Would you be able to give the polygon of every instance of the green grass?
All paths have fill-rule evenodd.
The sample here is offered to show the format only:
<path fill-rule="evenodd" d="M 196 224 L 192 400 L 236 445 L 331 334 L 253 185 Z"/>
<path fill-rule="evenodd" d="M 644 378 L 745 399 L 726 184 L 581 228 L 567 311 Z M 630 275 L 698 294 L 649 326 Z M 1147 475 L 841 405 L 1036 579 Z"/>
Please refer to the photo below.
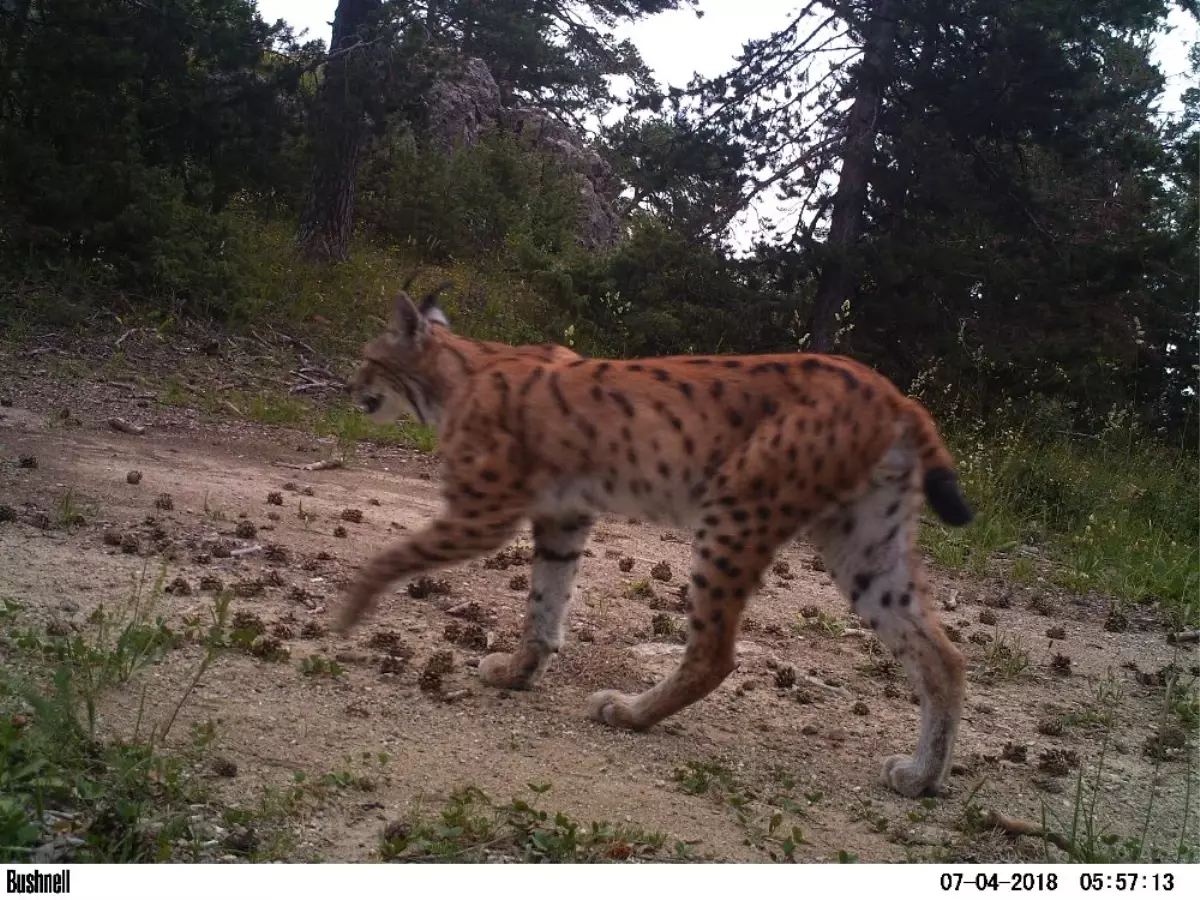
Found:
<path fill-rule="evenodd" d="M 1200 551 L 1196 539 L 1200 524 L 1197 494 L 1200 487 L 1196 459 L 1149 441 L 1131 442 L 1114 436 L 1081 444 L 1061 439 L 1039 440 L 1017 429 L 988 435 L 978 428 L 970 434 L 949 432 L 946 437 L 955 451 L 962 485 L 977 518 L 966 529 L 948 529 L 936 523 L 922 527 L 922 542 L 934 561 L 949 568 L 1006 575 L 1022 583 L 1043 579 L 1078 594 L 1093 591 L 1122 602 L 1158 602 L 1170 625 L 1195 624 L 1200 614 Z M 1011 561 L 997 571 L 1001 555 Z"/>
<path fill-rule="evenodd" d="M 348 263 L 333 267 L 304 263 L 294 255 L 294 226 L 286 221 L 266 222 L 254 217 L 233 214 L 230 221 L 242 244 L 238 263 L 246 278 L 245 298 L 236 311 L 236 321 L 252 325 L 265 322 L 276 323 L 317 346 L 354 350 L 377 332 L 379 319 L 389 315 L 397 290 L 418 267 L 422 273 L 411 288 L 415 295 L 448 278 L 454 286 L 442 295 L 442 303 L 456 331 L 479 338 L 517 343 L 535 343 L 545 340 L 548 333 L 561 334 L 567 323 L 557 324 L 560 315 L 524 280 L 500 270 L 491 271 L 463 262 L 440 265 L 422 263 L 413 246 L 382 246 L 363 239 L 355 242 Z"/>
<path fill-rule="evenodd" d="M 794 862 L 796 850 L 808 843 L 799 824 L 785 821 L 788 816 L 797 821 L 805 818 L 808 807 L 820 801 L 822 792 L 807 792 L 802 801 L 792 795 L 797 783 L 788 773 L 777 769 L 772 772 L 770 788 L 761 791 L 748 785 L 722 760 L 689 760 L 675 770 L 673 778 L 682 793 L 695 796 L 705 796 L 730 807 L 748 845 L 765 853 L 771 860 Z"/>
<path fill-rule="evenodd" d="M 153 612 L 165 579 L 165 569 L 151 582 L 144 568 L 125 597 L 108 607 L 99 605 L 79 632 L 47 634 L 15 627 L 24 607 L 6 599 L 0 621 L 9 626 L 5 639 L 15 651 L 11 666 L 0 671 L 0 845 L 8 859 L 26 860 L 52 829 L 80 862 L 133 862 L 162 860 L 199 852 L 200 836 L 193 810 L 206 799 L 203 782 L 192 774 L 211 737 L 211 729 L 194 729 L 190 743 L 181 751 L 165 752 L 162 747 L 178 715 L 222 646 L 228 599 L 215 600 L 210 626 L 173 631 Z M 206 648 L 193 678 L 164 721 L 145 724 L 140 713 L 132 734 L 122 738 L 98 733 L 97 706 L 104 693 L 129 683 L 135 674 L 189 640 Z"/>
<path fill-rule="evenodd" d="M 1110 809 L 1107 802 L 1110 795 L 1109 753 L 1121 735 L 1122 707 L 1126 700 L 1123 681 L 1110 670 L 1106 678 L 1096 680 L 1093 699 L 1077 712 L 1058 715 L 1063 727 L 1085 727 L 1098 734 L 1099 748 L 1093 757 L 1083 759 L 1073 777 L 1065 806 L 1050 795 L 1042 795 L 1040 818 L 1032 823 L 1042 834 L 1021 839 L 1039 842 L 1041 855 L 1049 862 L 1092 863 L 1195 863 L 1200 861 L 1200 848 L 1196 842 L 1197 774 L 1195 766 L 1195 730 L 1191 730 L 1181 757 L 1186 764 L 1173 774 L 1183 777 L 1182 790 L 1163 791 L 1167 774 L 1158 760 L 1147 779 L 1141 807 L 1133 816 L 1124 808 Z M 1196 678 L 1168 678 L 1163 688 L 1162 726 L 1168 727 L 1195 722 Z M 979 781 L 963 802 L 959 828 L 968 835 L 980 836 L 991 832 L 993 825 L 978 797 L 986 782 Z M 1177 831 L 1165 822 L 1179 822 Z M 997 798 L 1002 809 L 1007 799 Z"/>
<path fill-rule="evenodd" d="M 434 815 L 423 815 L 419 809 L 413 817 L 391 822 L 380 836 L 379 853 L 386 860 L 401 862 L 476 862 L 491 861 L 576 863 L 591 862 L 614 862 L 643 859 L 661 862 L 686 860 L 692 857 L 693 845 L 630 824 L 616 825 L 606 822 L 578 823 L 562 812 L 553 813 L 518 798 L 506 804 L 498 804 L 476 787 L 469 786 L 453 792 L 447 804 Z M 550 785 L 528 785 L 535 794 L 544 793 Z"/>

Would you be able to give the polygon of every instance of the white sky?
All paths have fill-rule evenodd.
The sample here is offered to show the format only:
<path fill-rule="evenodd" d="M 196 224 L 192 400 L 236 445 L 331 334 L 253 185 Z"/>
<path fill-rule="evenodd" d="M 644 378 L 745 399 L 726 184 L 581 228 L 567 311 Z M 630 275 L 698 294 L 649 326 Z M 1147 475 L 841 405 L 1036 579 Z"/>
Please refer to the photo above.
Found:
<path fill-rule="evenodd" d="M 702 19 L 689 9 L 659 14 L 617 30 L 618 37 L 631 39 L 660 84 L 684 86 L 696 72 L 710 77 L 727 71 L 747 40 L 765 37 L 785 24 L 799 8 L 800 0 L 701 0 Z M 1188 48 L 1200 39 L 1200 24 L 1180 10 L 1173 10 L 1168 21 L 1172 31 L 1158 37 L 1153 57 L 1168 81 L 1158 106 L 1162 113 L 1175 113 L 1181 109 L 1181 94 L 1188 85 Z M 257 0 L 258 7 L 266 20 L 284 19 L 299 33 L 307 28 L 309 37 L 329 41 L 337 0 Z M 794 219 L 792 212 L 779 208 L 771 197 L 762 197 L 731 226 L 734 244 L 746 250 L 763 223 L 762 216 L 779 223 Z"/>
<path fill-rule="evenodd" d="M 660 82 L 683 86 L 696 71 L 711 77 L 727 69 L 746 40 L 764 37 L 785 23 L 798 7 L 797 0 L 703 0 L 699 5 L 705 14 L 701 20 L 687 9 L 656 15 L 618 30 L 619 36 L 631 38 Z M 1168 20 L 1175 30 L 1158 38 L 1155 59 L 1169 81 L 1160 106 L 1164 112 L 1178 110 L 1180 94 L 1187 85 L 1187 48 L 1200 38 L 1200 29 L 1193 18 L 1175 9 Z M 310 37 L 323 39 L 328 43 L 337 0 L 257 0 L 258 7 L 267 20 L 284 19 L 298 31 L 308 28 Z"/>

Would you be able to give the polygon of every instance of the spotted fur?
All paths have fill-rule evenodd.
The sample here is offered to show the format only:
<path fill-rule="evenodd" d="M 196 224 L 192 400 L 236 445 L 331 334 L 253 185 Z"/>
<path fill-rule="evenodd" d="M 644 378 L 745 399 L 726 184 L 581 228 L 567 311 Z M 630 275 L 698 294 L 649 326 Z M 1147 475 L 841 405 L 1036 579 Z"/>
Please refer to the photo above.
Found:
<path fill-rule="evenodd" d="M 949 766 L 964 696 L 963 659 L 946 637 L 928 595 L 915 542 L 923 498 L 949 525 L 966 525 L 972 515 L 957 485 L 953 461 L 926 409 L 875 372 L 845 357 L 805 354 L 679 357 L 620 361 L 582 358 L 562 347 L 516 348 L 470 340 L 452 333 L 432 296 L 418 306 L 402 292 L 388 330 L 367 344 L 349 389 L 369 415 L 386 422 L 408 411 L 437 428 L 444 462 L 444 509 L 431 524 L 373 558 L 352 581 L 338 624 L 343 632 L 355 625 L 392 581 L 479 557 L 506 544 L 526 520 L 532 520 L 534 560 L 522 638 L 514 653 L 492 653 L 479 663 L 480 678 L 493 686 L 532 689 L 560 647 L 581 553 L 598 514 L 630 515 L 694 530 L 687 647 L 676 671 L 640 695 L 603 690 L 589 698 L 589 715 L 611 726 L 643 730 L 710 694 L 735 667 L 735 643 L 742 612 L 781 545 L 804 533 L 819 549 L 839 590 L 903 664 L 921 700 L 921 722 L 915 757 L 891 756 L 882 766 L 885 783 L 906 797 L 938 792 Z"/>

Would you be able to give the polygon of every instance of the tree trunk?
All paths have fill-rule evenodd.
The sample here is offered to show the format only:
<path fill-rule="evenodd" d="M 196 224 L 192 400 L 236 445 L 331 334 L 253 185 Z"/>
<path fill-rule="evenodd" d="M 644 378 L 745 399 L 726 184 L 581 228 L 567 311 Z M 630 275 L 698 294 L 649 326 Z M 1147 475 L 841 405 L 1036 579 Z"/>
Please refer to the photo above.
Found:
<path fill-rule="evenodd" d="M 363 97 L 366 90 L 367 55 L 375 51 L 369 47 L 355 47 L 359 43 L 368 41 L 379 20 L 380 0 L 339 0 L 335 15 L 330 51 L 319 92 L 313 133 L 314 165 L 305 209 L 297 236 L 297 251 L 308 260 L 330 263 L 342 262 L 347 258 L 353 234 L 357 169 L 366 134 Z"/>
<path fill-rule="evenodd" d="M 838 186 L 834 196 L 829 233 L 824 250 L 829 255 L 821 269 L 810 326 L 811 349 L 817 352 L 831 352 L 834 345 L 837 313 L 853 288 L 854 271 L 851 266 L 850 253 L 861 237 L 864 210 L 867 197 L 879 109 L 893 51 L 895 28 L 894 0 L 874 0 L 869 20 L 864 33 L 864 57 L 858 73 L 855 96 L 846 121 L 846 135 Z"/>
<path fill-rule="evenodd" d="M 0 35 L 3 39 L 3 51 L 0 55 L 0 111 L 7 111 L 9 90 L 12 84 L 24 44 L 27 26 L 30 15 L 32 0 L 0 0 L 0 22 L 7 21 Z"/>

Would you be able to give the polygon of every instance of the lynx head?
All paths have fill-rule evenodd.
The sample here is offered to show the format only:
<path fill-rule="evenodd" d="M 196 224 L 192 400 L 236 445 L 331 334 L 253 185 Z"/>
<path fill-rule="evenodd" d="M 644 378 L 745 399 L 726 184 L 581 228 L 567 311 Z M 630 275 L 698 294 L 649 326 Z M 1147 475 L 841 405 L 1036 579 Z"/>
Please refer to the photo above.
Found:
<path fill-rule="evenodd" d="M 382 333 L 364 345 L 359 363 L 345 389 L 368 417 L 380 424 L 392 423 L 405 414 L 411 414 L 424 424 L 435 424 L 440 410 L 440 402 L 434 386 L 431 346 L 434 327 L 448 327 L 448 320 L 437 304 L 437 295 L 451 282 L 442 282 L 417 305 L 407 292 L 411 277 L 397 296 L 390 320 Z"/>

